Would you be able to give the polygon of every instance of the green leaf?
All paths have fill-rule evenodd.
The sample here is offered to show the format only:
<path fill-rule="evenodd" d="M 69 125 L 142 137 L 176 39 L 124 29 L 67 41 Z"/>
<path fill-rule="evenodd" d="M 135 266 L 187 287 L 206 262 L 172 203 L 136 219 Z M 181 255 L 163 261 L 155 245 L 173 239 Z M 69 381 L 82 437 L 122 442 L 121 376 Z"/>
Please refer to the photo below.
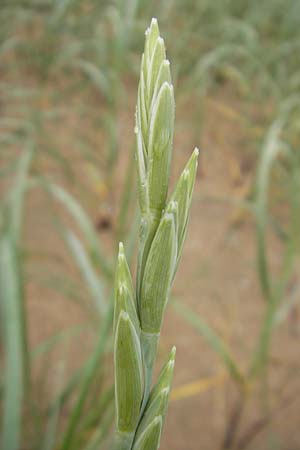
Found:
<path fill-rule="evenodd" d="M 18 243 L 21 237 L 22 222 L 23 218 L 24 198 L 27 187 L 28 174 L 33 157 L 34 153 L 34 149 L 30 146 L 29 149 L 22 155 L 18 164 L 18 168 L 15 180 L 15 184 L 13 188 L 10 193 L 9 202 L 9 212 L 10 216 L 9 219 L 11 222 L 10 226 L 16 243 Z"/>
<path fill-rule="evenodd" d="M 104 320 L 101 324 L 99 335 L 95 349 L 85 368 L 80 387 L 78 397 L 73 408 L 68 421 L 65 434 L 64 434 L 60 450 L 70 450 L 75 439 L 79 421 L 84 411 L 84 407 L 91 387 L 95 379 L 97 372 L 101 366 L 101 362 L 104 353 L 107 347 L 107 343 L 111 329 L 112 315 L 113 312 L 111 306 L 107 310 Z"/>
<path fill-rule="evenodd" d="M 109 81 L 108 80 L 104 73 L 99 67 L 92 63 L 92 62 L 80 59 L 74 63 L 74 67 L 79 67 L 90 79 L 104 96 L 108 99 L 109 99 L 110 93 Z"/>
<path fill-rule="evenodd" d="M 98 450 L 102 448 L 101 445 L 107 435 L 110 431 L 112 420 L 113 422 L 114 412 L 114 408 L 110 406 L 106 409 L 104 416 L 101 419 L 101 423 L 97 425 L 97 427 L 88 440 L 87 444 L 83 447 L 83 450 Z"/>
<path fill-rule="evenodd" d="M 103 272 L 108 278 L 112 278 L 112 270 L 111 265 L 102 249 L 97 235 L 91 222 L 89 217 L 82 207 L 74 197 L 60 186 L 53 183 L 49 183 L 42 179 L 40 181 L 45 188 L 65 207 L 75 220 L 83 233 L 88 243 L 90 253 L 93 259 L 103 271 Z"/>
<path fill-rule="evenodd" d="M 1 211 L 2 216 L 1 221 L 0 252 L 0 305 L 3 324 L 5 361 L 2 436 L 3 449 L 12 450 L 17 450 L 20 446 L 22 426 L 22 412 L 24 389 L 30 378 L 30 367 L 28 353 L 26 325 L 26 318 L 24 308 L 23 278 L 21 260 L 21 254 L 19 246 L 21 237 L 23 216 L 24 197 L 27 187 L 27 179 L 30 166 L 34 153 L 34 148 L 30 145 L 28 150 L 23 153 L 19 161 L 15 183 Z"/>
<path fill-rule="evenodd" d="M 14 241 L 9 233 L 5 232 L 1 238 L 0 243 L 0 283 L 1 313 L 3 321 L 5 360 L 4 382 L 3 405 L 2 432 L 2 448 L 8 450 L 18 450 L 20 446 L 22 423 L 22 410 L 26 372 L 25 363 L 24 359 L 26 354 L 24 333 L 22 288 L 19 268 L 18 257 Z"/>
<path fill-rule="evenodd" d="M 73 254 L 75 261 L 79 268 L 90 292 L 93 299 L 96 307 L 100 314 L 104 315 L 107 310 L 107 304 L 104 297 L 106 297 L 104 287 L 100 279 L 97 275 L 85 250 L 82 244 L 72 231 L 68 230 L 65 234 L 66 241 L 70 248 Z"/>
<path fill-rule="evenodd" d="M 265 298 L 268 302 L 272 300 L 272 281 L 267 258 L 266 243 L 266 230 L 268 219 L 268 193 L 270 182 L 271 170 L 273 165 L 277 158 L 281 148 L 280 143 L 280 134 L 283 125 L 282 120 L 278 120 L 273 123 L 268 132 L 264 146 L 262 151 L 258 169 L 256 185 L 256 199 L 255 208 L 257 224 L 257 264 L 261 287 Z"/>
<path fill-rule="evenodd" d="M 48 415 L 46 427 L 43 438 L 43 441 L 41 450 L 53 450 L 55 447 L 57 437 L 59 433 L 58 429 L 59 425 L 59 418 L 62 406 L 62 398 L 57 396 L 53 406 L 53 408 L 49 411 Z M 57 381 L 58 387 L 62 386 L 65 370 L 65 363 L 61 363 L 59 367 L 59 372 L 57 377 Z"/>

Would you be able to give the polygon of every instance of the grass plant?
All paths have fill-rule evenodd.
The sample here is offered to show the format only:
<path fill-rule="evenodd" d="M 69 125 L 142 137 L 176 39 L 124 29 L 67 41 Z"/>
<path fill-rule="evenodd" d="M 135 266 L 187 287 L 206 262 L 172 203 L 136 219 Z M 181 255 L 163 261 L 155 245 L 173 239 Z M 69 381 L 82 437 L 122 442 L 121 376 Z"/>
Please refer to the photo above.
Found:
<path fill-rule="evenodd" d="M 167 202 L 169 176 L 173 138 L 175 103 L 170 71 L 170 64 L 166 57 L 164 41 L 160 36 L 156 18 L 152 20 L 151 24 L 146 33 L 145 49 L 142 58 L 136 115 L 136 124 L 135 131 L 137 139 L 136 159 L 137 163 L 139 201 L 141 213 L 140 230 L 140 240 L 136 286 L 135 291 L 122 244 L 120 244 L 115 280 L 114 343 L 116 425 L 115 450 L 154 450 L 159 448 L 161 432 L 168 403 L 175 358 L 175 348 L 173 348 L 157 382 L 151 390 L 153 366 L 155 362 L 160 332 L 172 282 L 178 265 L 186 232 L 197 166 L 198 149 L 194 151 L 177 183 L 173 193 Z"/>
<path fill-rule="evenodd" d="M 3 351 L 0 382 L 1 400 L 1 436 L 5 450 L 16 450 L 27 446 L 32 450 L 56 448 L 93 450 L 106 445 L 113 416 L 112 385 L 106 386 L 102 379 L 111 343 L 112 313 L 110 308 L 114 279 L 114 259 L 118 241 L 123 240 L 129 267 L 134 254 L 140 218 L 135 213 L 134 181 L 134 159 L 124 160 L 123 112 L 130 107 L 131 89 L 139 75 L 139 57 L 143 44 L 143 31 L 151 16 L 157 15 L 168 42 L 168 53 L 172 60 L 172 83 L 176 89 L 178 110 L 182 98 L 194 106 L 185 110 L 184 117 L 197 143 L 205 124 L 207 99 L 236 113 L 247 130 L 247 155 L 258 168 L 253 184 L 254 197 L 245 200 L 255 219 L 257 243 L 257 270 L 262 290 L 265 312 L 262 328 L 247 368 L 243 370 L 232 349 L 206 322 L 187 310 L 183 312 L 219 355 L 242 394 L 247 383 L 267 385 L 273 334 L 278 326 L 290 316 L 296 301 L 289 293 L 299 262 L 299 139 L 299 99 L 300 73 L 299 60 L 295 56 L 299 49 L 299 0 L 208 1 L 174 0 L 168 2 L 137 0 L 124 1 L 66 0 L 2 0 L 0 10 L 0 120 L 1 258 L 1 347 Z M 139 96 L 137 127 L 139 174 L 138 184 L 142 227 L 137 280 L 134 295 L 139 323 L 143 381 L 142 392 L 145 400 L 145 375 L 149 385 L 151 376 L 144 374 L 146 360 L 150 374 L 154 350 L 144 357 L 141 342 L 152 321 L 150 312 L 141 319 L 141 297 L 148 298 L 149 290 L 144 282 L 151 260 L 158 258 L 151 249 L 159 230 L 164 231 L 170 226 L 172 235 L 177 233 L 177 255 L 185 233 L 177 224 L 184 220 L 179 202 L 186 203 L 185 193 L 178 203 L 178 213 L 166 199 L 168 161 L 162 160 L 164 178 L 152 178 L 153 169 L 148 156 L 159 130 L 153 121 L 152 145 L 148 141 L 150 99 L 157 99 L 158 92 L 152 86 Z M 28 325 L 32 318 L 27 316 L 28 285 L 41 289 L 41 304 L 54 295 L 81 306 L 84 316 L 83 323 L 59 332 L 32 349 L 28 343 Z M 39 386 L 48 376 L 32 379 L 36 366 L 45 360 L 49 365 L 51 351 L 70 345 L 78 334 L 93 331 L 94 347 L 79 369 L 61 379 L 48 404 L 40 404 Z M 50 248 L 39 239 L 32 245 L 39 222 L 37 215 L 45 218 L 51 234 L 59 237 L 69 250 L 69 257 L 62 260 L 59 248 Z M 268 235 L 277 235 L 284 249 L 281 270 L 273 274 L 268 255 Z M 107 206 L 109 213 L 109 229 L 104 238 L 112 242 L 109 252 L 102 240 L 103 234 L 95 229 L 96 211 L 100 204 L 100 214 Z M 147 448 L 148 436 L 155 448 L 163 420 L 157 415 L 145 436 L 146 427 L 138 437 L 140 446 Z M 273 213 L 274 185 L 278 179 L 277 188 L 288 212 L 284 220 Z M 129 165 L 120 200 L 115 194 L 114 183 L 119 184 L 119 160 Z M 30 200 L 36 191 L 42 203 L 37 213 Z M 33 227 L 24 229 L 24 219 L 34 218 Z M 173 101 L 169 86 L 163 93 Z M 149 71 L 148 62 L 144 60 L 145 75 Z M 161 237 L 164 245 L 174 245 Z M 156 320 L 162 312 L 158 304 Z M 169 65 L 165 62 L 164 67 L 166 77 Z M 68 270 L 74 261 L 74 273 Z M 151 274 L 153 281 L 160 274 Z"/>

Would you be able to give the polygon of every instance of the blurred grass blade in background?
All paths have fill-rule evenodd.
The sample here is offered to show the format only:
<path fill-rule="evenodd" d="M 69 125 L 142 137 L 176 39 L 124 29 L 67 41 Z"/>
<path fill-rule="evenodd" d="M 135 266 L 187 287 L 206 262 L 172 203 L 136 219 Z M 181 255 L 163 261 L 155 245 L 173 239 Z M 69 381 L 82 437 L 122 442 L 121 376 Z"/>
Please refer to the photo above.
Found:
<path fill-rule="evenodd" d="M 73 448 L 74 442 L 78 437 L 77 433 L 80 421 L 84 413 L 84 408 L 92 385 L 95 380 L 98 371 L 101 366 L 101 362 L 106 348 L 107 342 L 111 327 L 112 322 L 113 310 L 111 301 L 102 322 L 95 348 L 85 368 L 79 387 L 76 401 L 66 425 L 66 430 L 64 434 L 60 448 L 62 450 L 69 450 Z"/>
<path fill-rule="evenodd" d="M 104 316 L 107 309 L 107 303 L 105 299 L 106 296 L 104 287 L 100 279 L 94 270 L 91 264 L 83 246 L 81 242 L 75 235 L 72 231 L 68 230 L 63 234 L 67 243 L 79 268 L 82 275 L 85 280 L 87 286 L 94 301 L 96 309 L 101 316 Z"/>
<path fill-rule="evenodd" d="M 2 436 L 1 436 L 3 448 L 9 450 L 17 450 L 20 446 L 22 431 L 22 417 L 25 389 L 29 388 L 30 374 L 30 366 L 28 352 L 26 318 L 24 303 L 24 297 L 23 274 L 21 244 L 21 237 L 23 221 L 24 198 L 27 187 L 27 178 L 33 156 L 33 147 L 25 150 L 18 163 L 16 176 L 14 180 L 14 185 L 1 209 L 0 240 L 0 291 L 1 321 L 2 325 L 5 359 L 5 365 L 3 383 Z"/>
<path fill-rule="evenodd" d="M 180 313 L 207 342 L 212 348 L 219 356 L 232 378 L 242 385 L 245 382 L 244 377 L 234 357 L 224 341 L 216 334 L 214 330 L 191 310 L 186 306 L 176 301 L 175 305 L 175 309 Z"/>
<path fill-rule="evenodd" d="M 89 252 L 94 263 L 103 271 L 104 275 L 111 279 L 112 276 L 112 271 L 111 264 L 108 257 L 104 252 L 101 246 L 93 225 L 87 214 L 75 198 L 68 192 L 60 186 L 56 184 L 41 180 L 42 185 L 58 200 L 59 200 L 66 209 L 72 216 L 83 233 L 85 238 L 88 242 Z"/>
<path fill-rule="evenodd" d="M 5 367 L 3 380 L 4 386 L 2 412 L 2 433 L 1 437 L 3 449 L 12 450 L 18 450 L 20 447 L 22 431 L 22 417 L 26 375 L 26 357 L 27 351 L 25 347 L 26 342 L 24 333 L 23 300 L 22 289 L 23 291 L 19 262 L 20 264 L 20 256 L 17 251 L 15 242 L 11 234 L 7 231 L 2 232 L 0 240 L 0 286 L 1 308 L 1 317 L 5 354 Z"/>
<path fill-rule="evenodd" d="M 272 301 L 272 280 L 270 280 L 270 271 L 268 267 L 266 245 L 266 234 L 268 222 L 268 193 L 270 182 L 270 174 L 272 167 L 276 160 L 281 149 L 279 138 L 280 133 L 282 129 L 282 123 L 280 119 L 274 123 L 267 134 L 266 141 L 263 147 L 261 155 L 261 159 L 258 166 L 257 183 L 256 207 L 257 221 L 257 253 L 258 261 L 257 263 L 262 290 L 267 301 Z"/>

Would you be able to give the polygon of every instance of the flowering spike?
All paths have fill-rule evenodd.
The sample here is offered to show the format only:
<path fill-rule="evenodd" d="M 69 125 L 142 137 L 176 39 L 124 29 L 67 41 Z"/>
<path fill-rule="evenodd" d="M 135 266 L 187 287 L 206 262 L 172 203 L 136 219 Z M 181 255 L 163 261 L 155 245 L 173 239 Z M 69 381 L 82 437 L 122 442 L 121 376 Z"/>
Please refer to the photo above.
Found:
<path fill-rule="evenodd" d="M 138 179 L 138 194 L 141 213 L 136 288 L 134 293 L 130 271 L 125 257 L 123 245 L 120 243 L 115 282 L 114 343 L 116 429 L 114 450 L 158 450 L 161 432 L 168 403 L 174 368 L 175 348 L 173 348 L 152 390 L 152 375 L 163 318 L 171 286 L 182 249 L 186 231 L 196 173 L 198 150 L 194 151 L 182 174 L 168 203 L 167 199 L 174 127 L 175 103 L 169 62 L 166 58 L 165 44 L 159 33 L 157 20 L 153 18 L 146 32 L 145 47 L 141 63 L 140 81 L 138 91 L 135 132 L 136 136 L 136 155 Z"/>

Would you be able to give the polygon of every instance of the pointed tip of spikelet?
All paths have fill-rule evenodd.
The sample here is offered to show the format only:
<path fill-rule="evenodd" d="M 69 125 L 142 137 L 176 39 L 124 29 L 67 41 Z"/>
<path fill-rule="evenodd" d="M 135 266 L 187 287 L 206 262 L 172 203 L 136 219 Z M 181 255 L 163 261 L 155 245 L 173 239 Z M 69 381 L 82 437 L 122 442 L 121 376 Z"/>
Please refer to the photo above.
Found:
<path fill-rule="evenodd" d="M 173 346 L 171 350 L 169 359 L 170 361 L 173 360 L 174 362 L 176 355 L 176 346 Z"/>
<path fill-rule="evenodd" d="M 125 257 L 124 246 L 122 242 L 119 242 L 118 257 L 119 261 L 122 261 Z"/>
<path fill-rule="evenodd" d="M 154 32 L 158 37 L 159 35 L 158 21 L 157 18 L 153 17 L 151 20 L 149 27 L 146 29 L 145 34 L 147 36 L 152 33 Z"/>
<path fill-rule="evenodd" d="M 151 19 L 150 28 L 153 26 L 158 26 L 158 21 L 156 17 L 154 17 Z"/>
<path fill-rule="evenodd" d="M 187 171 L 192 174 L 196 171 L 198 164 L 199 150 L 196 146 L 185 168 L 184 172 Z"/>

